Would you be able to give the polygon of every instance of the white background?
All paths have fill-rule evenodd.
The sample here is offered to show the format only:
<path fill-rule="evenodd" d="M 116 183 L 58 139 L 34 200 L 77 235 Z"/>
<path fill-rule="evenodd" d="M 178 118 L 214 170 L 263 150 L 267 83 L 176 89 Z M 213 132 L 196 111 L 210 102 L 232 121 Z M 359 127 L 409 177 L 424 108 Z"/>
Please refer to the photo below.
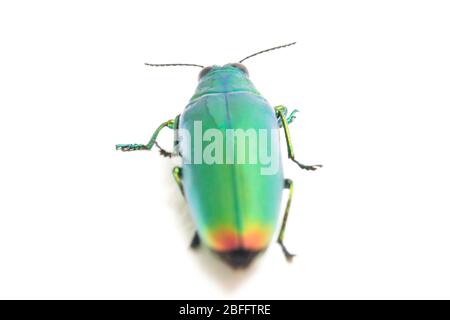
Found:
<path fill-rule="evenodd" d="M 450 199 L 449 141 L 450 131 L 450 5 L 445 1 L 225 1 L 2 1 L 0 13 L 0 298 L 251 298 L 450 298 Z M 181 195 L 171 177 L 171 169 L 177 162 L 160 157 L 157 152 L 122 153 L 114 150 L 115 143 L 146 143 L 156 126 L 182 112 L 196 85 L 198 68 L 149 68 L 143 62 L 217 64 L 235 61 L 259 50 L 297 40 L 296 46 L 261 55 L 245 62 L 256 86 L 273 105 L 282 104 L 302 110 L 291 127 L 296 155 L 301 162 L 325 164 L 320 172 L 304 172 L 285 159 L 286 175 L 295 181 L 295 191 L 285 244 L 298 255 L 293 263 L 287 263 L 276 243 L 248 271 L 234 272 L 204 249 L 193 252 L 187 248 L 194 229 Z M 171 131 L 163 132 L 160 143 L 170 147 Z"/>

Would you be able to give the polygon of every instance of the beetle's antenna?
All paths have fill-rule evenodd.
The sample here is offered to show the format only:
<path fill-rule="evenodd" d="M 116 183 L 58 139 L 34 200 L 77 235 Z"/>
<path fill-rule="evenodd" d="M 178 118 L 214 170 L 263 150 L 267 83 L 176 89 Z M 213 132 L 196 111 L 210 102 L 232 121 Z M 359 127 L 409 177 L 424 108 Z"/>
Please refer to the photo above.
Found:
<path fill-rule="evenodd" d="M 171 66 L 190 66 L 204 68 L 204 66 L 195 64 L 185 64 L 181 63 L 165 64 L 155 64 L 145 63 L 145 65 L 150 66 L 160 67 Z"/>
<path fill-rule="evenodd" d="M 243 59 L 239 61 L 241 63 L 246 60 L 257 55 L 270 51 L 278 49 L 287 47 L 296 44 L 296 42 L 292 42 L 292 43 L 287 44 L 271 48 L 261 51 L 258 52 L 248 56 Z"/>

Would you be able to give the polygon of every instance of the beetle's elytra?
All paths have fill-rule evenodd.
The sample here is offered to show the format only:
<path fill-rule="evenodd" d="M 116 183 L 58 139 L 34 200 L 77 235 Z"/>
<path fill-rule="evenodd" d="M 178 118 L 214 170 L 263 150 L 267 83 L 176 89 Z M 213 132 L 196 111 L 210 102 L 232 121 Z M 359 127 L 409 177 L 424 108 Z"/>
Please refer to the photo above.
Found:
<path fill-rule="evenodd" d="M 282 127 L 286 140 L 289 158 L 303 169 L 314 170 L 321 165 L 310 166 L 302 165 L 295 159 L 288 126 L 293 119 L 295 111 L 288 117 L 285 106 L 271 107 L 264 97 L 257 91 L 251 81 L 246 67 L 240 63 L 232 63 L 221 66 L 210 66 L 202 69 L 199 75 L 199 82 L 196 90 L 183 112 L 172 120 L 162 122 L 146 145 L 134 144 L 116 145 L 116 149 L 124 151 L 151 150 L 155 144 L 165 156 L 179 155 L 182 159 L 182 166 L 174 168 L 173 175 L 185 198 L 197 228 L 191 246 L 196 247 L 203 244 L 215 252 L 233 268 L 246 268 L 256 256 L 267 248 L 275 232 L 280 210 L 283 189 L 289 189 L 289 196 L 277 240 L 288 260 L 294 256 L 286 250 L 283 241 L 285 228 L 293 192 L 293 181 L 284 177 L 281 162 L 281 152 L 279 132 Z M 155 142 L 159 133 L 165 127 L 175 129 L 174 148 L 172 152 L 165 151 Z M 262 51 L 248 57 L 241 61 L 260 53 L 286 46 L 286 45 Z M 236 142 L 239 136 L 245 140 Z"/>

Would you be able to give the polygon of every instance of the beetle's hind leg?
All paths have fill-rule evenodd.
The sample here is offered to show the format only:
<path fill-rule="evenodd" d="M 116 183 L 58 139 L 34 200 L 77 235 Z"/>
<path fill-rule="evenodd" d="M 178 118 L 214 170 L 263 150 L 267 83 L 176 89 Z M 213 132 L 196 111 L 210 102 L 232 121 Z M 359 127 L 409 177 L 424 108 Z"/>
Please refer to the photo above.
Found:
<path fill-rule="evenodd" d="M 313 171 L 317 169 L 322 167 L 322 165 L 306 165 L 302 164 L 296 160 L 292 158 L 291 160 L 297 164 L 301 169 Z"/>
<path fill-rule="evenodd" d="M 290 206 L 293 194 L 293 181 L 289 179 L 285 179 L 284 184 L 284 188 L 289 189 L 289 194 L 281 226 L 279 234 L 277 239 L 277 243 L 280 244 L 280 245 L 285 256 L 288 261 L 291 261 L 292 259 L 295 255 L 290 253 L 287 249 L 284 244 L 284 236 L 287 220 L 289 214 Z"/>
<path fill-rule="evenodd" d="M 174 167 L 172 173 L 177 184 L 183 196 L 184 196 L 184 189 L 182 183 L 182 168 L 178 167 Z M 190 244 L 190 248 L 195 249 L 199 247 L 201 243 L 201 241 L 197 231 L 196 231 Z"/>
<path fill-rule="evenodd" d="M 200 238 L 197 231 L 196 231 L 190 244 L 190 246 L 192 249 L 196 249 L 200 246 L 201 242 Z"/>
<path fill-rule="evenodd" d="M 287 108 L 283 106 L 276 106 L 275 109 L 276 116 L 281 122 L 285 134 L 288 150 L 288 157 L 294 162 L 302 169 L 307 170 L 311 170 L 313 171 L 321 167 L 323 166 L 321 165 L 306 165 L 302 164 L 295 159 L 294 155 L 294 151 L 288 126 L 289 123 L 285 115 L 287 112 Z M 292 122 L 293 113 L 291 113 L 290 117 Z"/>

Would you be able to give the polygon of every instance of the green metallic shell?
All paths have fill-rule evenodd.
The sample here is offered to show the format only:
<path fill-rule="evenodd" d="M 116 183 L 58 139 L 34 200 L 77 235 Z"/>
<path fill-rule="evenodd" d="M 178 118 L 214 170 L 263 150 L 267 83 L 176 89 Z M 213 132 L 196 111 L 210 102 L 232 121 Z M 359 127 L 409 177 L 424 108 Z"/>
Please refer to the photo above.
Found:
<path fill-rule="evenodd" d="M 246 74 L 236 67 L 226 65 L 222 67 L 215 67 L 201 79 L 195 93 L 190 102 L 180 117 L 179 128 L 190 133 L 192 147 L 195 143 L 194 128 L 195 121 L 201 121 L 203 133 L 209 129 L 218 129 L 225 138 L 227 129 L 266 129 L 269 136 L 273 129 L 277 136 L 270 148 L 265 152 L 272 158 L 278 161 L 279 168 L 274 175 L 261 175 L 261 168 L 269 166 L 260 162 L 259 156 L 257 163 L 236 164 L 238 152 L 255 152 L 248 143 L 243 146 L 234 144 L 234 164 L 225 164 L 187 163 L 187 155 L 193 163 L 196 154 L 194 148 L 188 149 L 185 143 L 181 143 L 180 150 L 183 158 L 182 181 L 188 205 L 202 241 L 212 249 L 218 251 L 224 251 L 242 248 L 243 249 L 260 250 L 266 248 L 275 230 L 279 212 L 284 180 L 282 172 L 277 120 L 273 109 L 254 87 Z M 211 143 L 202 140 L 202 151 Z M 227 146 L 224 142 L 222 152 L 227 153 Z"/>

